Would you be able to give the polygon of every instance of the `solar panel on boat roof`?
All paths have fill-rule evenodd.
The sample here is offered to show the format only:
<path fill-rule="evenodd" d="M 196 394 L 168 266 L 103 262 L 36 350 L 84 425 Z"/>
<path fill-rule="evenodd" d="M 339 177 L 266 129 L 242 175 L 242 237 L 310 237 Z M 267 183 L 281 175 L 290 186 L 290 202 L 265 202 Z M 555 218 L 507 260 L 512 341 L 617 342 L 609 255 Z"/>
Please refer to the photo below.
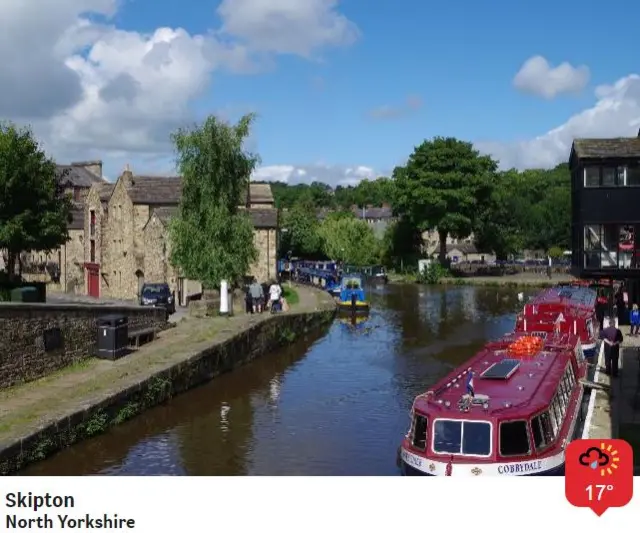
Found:
<path fill-rule="evenodd" d="M 481 374 L 481 378 L 494 379 L 507 379 L 516 371 L 520 364 L 520 360 L 510 359 L 506 359 L 494 364 Z"/>

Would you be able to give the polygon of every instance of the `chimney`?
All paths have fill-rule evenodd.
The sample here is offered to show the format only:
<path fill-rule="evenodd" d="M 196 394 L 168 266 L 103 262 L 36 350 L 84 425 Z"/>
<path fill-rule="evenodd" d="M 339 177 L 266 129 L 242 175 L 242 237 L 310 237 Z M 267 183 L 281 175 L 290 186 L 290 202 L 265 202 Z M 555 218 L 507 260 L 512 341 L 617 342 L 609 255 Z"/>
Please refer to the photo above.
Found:
<path fill-rule="evenodd" d="M 103 162 L 100 160 L 93 161 L 88 161 L 72 162 L 69 166 L 83 168 L 99 178 L 102 178 L 103 174 L 102 175 L 103 169 Z"/>
<path fill-rule="evenodd" d="M 126 187 L 129 188 L 133 186 L 134 184 L 133 175 L 130 169 L 129 164 L 127 164 L 123 173 L 121 177 Z"/>

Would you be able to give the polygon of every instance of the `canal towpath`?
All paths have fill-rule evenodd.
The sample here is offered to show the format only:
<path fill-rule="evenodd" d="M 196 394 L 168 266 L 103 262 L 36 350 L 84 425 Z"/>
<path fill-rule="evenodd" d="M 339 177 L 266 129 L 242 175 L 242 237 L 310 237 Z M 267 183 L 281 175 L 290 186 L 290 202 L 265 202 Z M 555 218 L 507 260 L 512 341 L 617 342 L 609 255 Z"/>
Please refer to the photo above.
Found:
<path fill-rule="evenodd" d="M 221 344 L 263 322 L 274 317 L 266 312 L 261 314 L 241 314 L 227 317 L 195 318 L 184 318 L 174 327 L 161 332 L 153 342 L 144 345 L 132 353 L 115 361 L 90 358 L 39 380 L 22 384 L 0 391 L 0 455 L 7 449 L 32 438 L 44 428 L 69 418 L 80 411 L 88 409 L 118 395 L 157 374 L 185 362 L 207 349 Z M 317 312 L 335 310 L 335 303 L 329 294 L 318 289 L 295 285 L 298 301 L 285 315 L 303 315 Z"/>
<path fill-rule="evenodd" d="M 582 438 L 599 439 L 620 438 L 630 442 L 634 450 L 636 476 L 640 474 L 640 337 L 631 337 L 629 326 L 619 326 L 624 336 L 620 359 L 619 378 L 612 378 L 605 374 L 604 354 L 601 350 L 594 378 L 597 388 L 594 393 L 594 397 L 591 416 L 586 425 Z"/>

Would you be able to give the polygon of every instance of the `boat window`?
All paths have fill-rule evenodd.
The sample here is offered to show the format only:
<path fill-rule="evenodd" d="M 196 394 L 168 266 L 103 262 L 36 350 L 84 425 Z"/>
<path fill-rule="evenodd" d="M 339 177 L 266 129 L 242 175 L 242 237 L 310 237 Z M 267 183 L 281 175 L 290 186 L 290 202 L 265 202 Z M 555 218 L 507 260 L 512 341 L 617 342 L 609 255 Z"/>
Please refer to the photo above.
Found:
<path fill-rule="evenodd" d="M 436 453 L 470 455 L 475 456 L 489 456 L 491 453 L 491 424 L 488 422 L 484 422 L 449 420 L 435 420 L 433 430 L 433 451 Z"/>
<path fill-rule="evenodd" d="M 428 420 L 424 415 L 416 414 L 414 418 L 414 424 L 412 442 L 413 446 L 422 450 L 426 449 Z"/>
<path fill-rule="evenodd" d="M 526 455 L 530 454 L 530 444 L 526 421 L 513 421 L 511 422 L 502 422 L 500 425 L 500 455 L 505 456 Z"/>
<path fill-rule="evenodd" d="M 550 445 L 553 441 L 555 437 L 555 434 L 549 412 L 544 412 L 532 419 L 532 430 L 535 447 L 538 452 Z"/>
<path fill-rule="evenodd" d="M 565 408 L 568 404 L 569 395 L 569 391 L 566 386 L 566 384 L 564 380 L 564 376 L 562 377 L 560 381 L 559 386 L 558 395 L 562 404 Z"/>

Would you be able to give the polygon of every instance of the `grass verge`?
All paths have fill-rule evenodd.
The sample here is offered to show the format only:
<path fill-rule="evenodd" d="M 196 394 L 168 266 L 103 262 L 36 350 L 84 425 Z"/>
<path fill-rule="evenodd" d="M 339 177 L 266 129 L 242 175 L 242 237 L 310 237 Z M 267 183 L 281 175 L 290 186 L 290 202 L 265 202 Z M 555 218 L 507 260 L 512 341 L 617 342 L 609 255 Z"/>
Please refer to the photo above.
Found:
<path fill-rule="evenodd" d="M 300 300 L 298 293 L 294 288 L 285 286 L 283 289 L 283 296 L 286 300 L 289 305 L 294 305 L 298 304 Z"/>

